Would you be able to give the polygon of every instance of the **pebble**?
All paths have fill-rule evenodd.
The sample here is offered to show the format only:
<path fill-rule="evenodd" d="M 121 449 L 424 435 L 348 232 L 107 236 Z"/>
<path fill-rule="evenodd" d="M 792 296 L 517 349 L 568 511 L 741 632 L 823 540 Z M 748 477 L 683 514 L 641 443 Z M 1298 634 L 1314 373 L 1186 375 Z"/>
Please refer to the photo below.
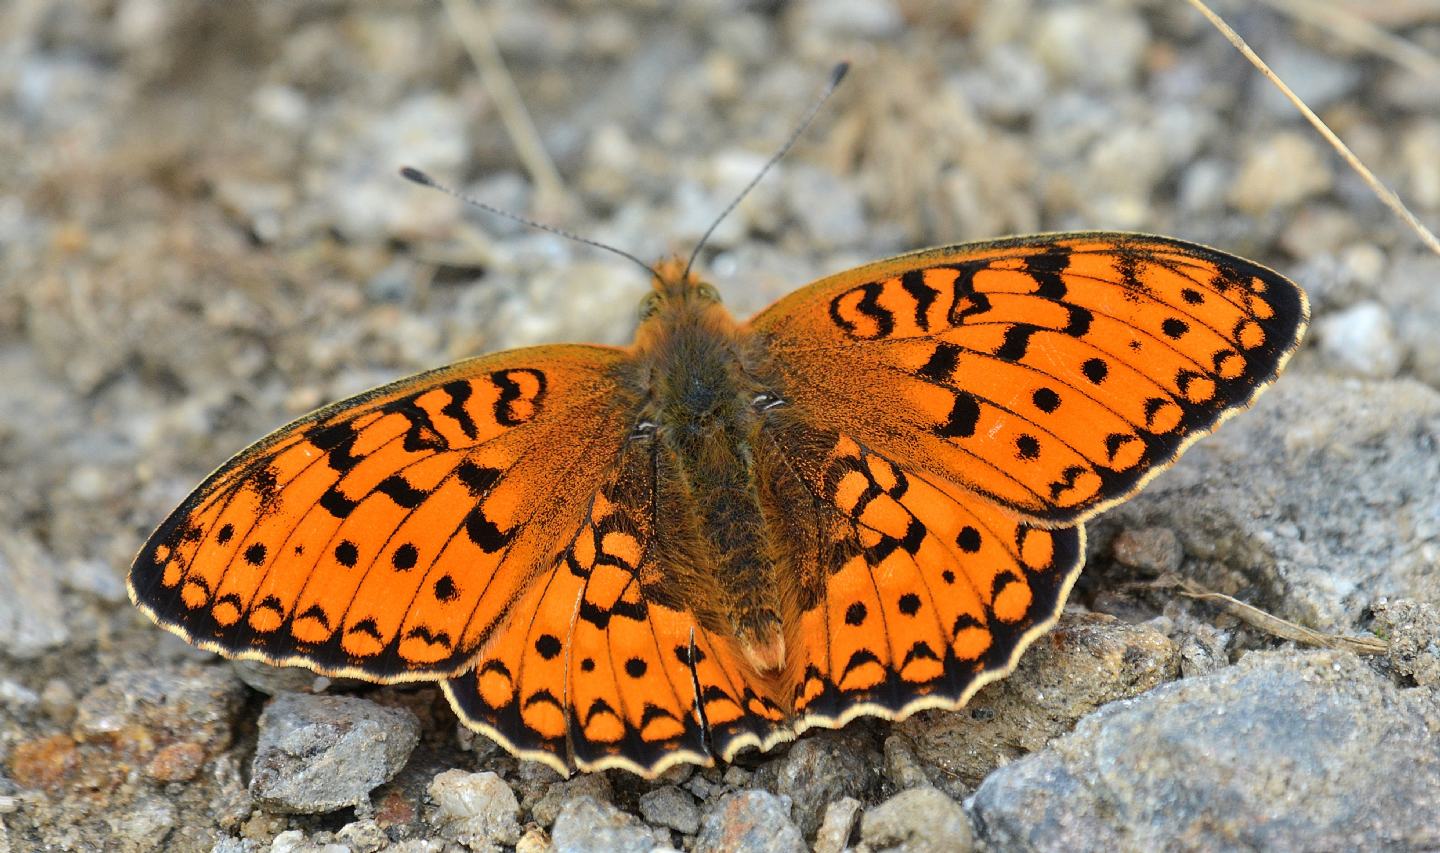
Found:
<path fill-rule="evenodd" d="M 1389 378 L 1396 375 L 1401 365 L 1404 355 L 1396 339 L 1394 325 L 1385 306 L 1375 301 L 1366 300 L 1322 318 L 1316 322 L 1315 333 L 1322 355 L 1337 374 L 1375 379 Z"/>
<path fill-rule="evenodd" d="M 69 640 L 70 634 L 65 622 L 57 575 L 53 568 L 55 560 L 33 537 L 10 531 L 0 531 L 0 587 L 12 593 L 0 597 L 0 646 L 9 656 L 23 661 L 34 659 Z"/>
<path fill-rule="evenodd" d="M 858 823 L 862 809 L 862 802 L 852 797 L 842 797 L 827 804 L 820 826 L 815 835 L 812 847 L 814 853 L 841 853 L 850 846 L 850 840 Z"/>
<path fill-rule="evenodd" d="M 307 814 L 323 813 L 350 806 L 369 806 L 369 792 L 394 776 L 406 762 L 419 739 L 420 723 L 409 710 L 384 706 L 356 697 L 282 694 L 268 704 L 258 721 L 259 737 L 252 768 L 250 792 L 256 802 L 271 810 Z"/>
<path fill-rule="evenodd" d="M 693 853 L 804 853 L 808 849 L 801 831 L 791 819 L 789 798 L 756 789 L 733 792 L 724 796 L 707 811 L 693 848 Z"/>
<path fill-rule="evenodd" d="M 613 799 L 614 794 L 608 778 L 604 773 L 584 773 L 550 784 L 545 794 L 530 807 L 531 817 L 543 827 L 549 827 L 553 825 L 564 806 L 572 800 L 581 797 L 589 798 L 601 803 L 609 804 Z"/>
<path fill-rule="evenodd" d="M 998 770 L 984 781 L 968 804 L 976 831 L 989 849 L 1049 851 L 1084 849 L 1163 849 L 1179 838 L 1209 839 L 1217 846 L 1273 850 L 1411 849 L 1434 846 L 1434 804 L 1440 801 L 1440 752 L 1434 748 L 1436 707 L 1427 691 L 1397 689 L 1352 654 L 1328 651 L 1251 652 L 1236 665 L 1214 674 L 1166 685 L 1140 698 L 1101 709 L 1052 746 Z"/>
<path fill-rule="evenodd" d="M 1362 623 L 1368 603 L 1383 596 L 1440 601 L 1440 580 L 1433 553 L 1414 544 L 1440 540 L 1440 453 L 1440 392 L 1412 381 L 1372 382 L 1312 375 L 1301 381 L 1283 377 L 1252 409 L 1191 449 L 1181 460 L 1134 499 L 1105 514 L 1093 526 L 1096 541 L 1103 541 L 1106 529 L 1172 526 L 1187 556 L 1186 575 L 1209 589 L 1241 595 L 1247 603 L 1318 630 L 1350 633 Z"/>
<path fill-rule="evenodd" d="M 1304 200 L 1329 190 L 1333 179 L 1330 163 L 1311 135 L 1295 131 L 1282 131 L 1259 140 L 1250 146 L 1228 192 L 1228 200 L 1243 212 L 1259 217 L 1276 210 L 1292 207 Z"/>
<path fill-rule="evenodd" d="M 588 796 L 577 796 L 565 802 L 551 828 L 551 837 L 556 853 L 651 853 L 658 848 L 669 848 L 668 833 L 648 827 L 634 816 L 621 811 L 611 804 L 598 801 Z"/>
<path fill-rule="evenodd" d="M 700 820 L 700 813 L 694 799 L 687 793 L 672 785 L 666 785 L 645 793 L 639 798 L 638 805 L 641 816 L 652 825 L 664 826 L 686 835 L 693 835 L 698 831 Z"/>
<path fill-rule="evenodd" d="M 879 784 L 884 761 L 871 744 L 855 732 L 840 730 L 815 732 L 796 741 L 782 759 L 774 765 L 775 777 L 771 789 L 777 794 L 787 797 L 792 804 L 789 810 L 804 837 L 811 837 L 819 827 L 826 806 L 830 801 L 847 796 L 864 798 Z"/>
<path fill-rule="evenodd" d="M 460 770 L 449 770 L 435 776 L 427 790 L 439 808 L 435 819 L 442 827 L 442 834 L 473 850 L 514 844 L 520 839 L 521 829 L 518 819 L 520 808 L 515 794 L 506 782 L 493 772 L 470 773 Z"/>
<path fill-rule="evenodd" d="M 112 674 L 106 683 L 91 690 L 79 702 L 72 731 L 78 740 L 114 743 L 148 744 L 185 743 L 195 745 L 204 755 L 216 755 L 231 744 L 234 722 L 244 700 L 244 687 L 226 667 L 189 665 L 177 670 L 121 670 Z"/>
<path fill-rule="evenodd" d="M 1370 607 L 1375 621 L 1371 631 L 1387 640 L 1388 646 L 1387 657 L 1395 672 L 1414 681 L 1416 685 L 1428 688 L 1440 688 L 1440 606 L 1431 603 L 1405 599 L 1388 600 L 1382 599 Z"/>
<path fill-rule="evenodd" d="M 1155 576 L 1178 570 L 1184 557 L 1183 548 L 1178 537 L 1172 529 L 1163 526 L 1122 530 L 1111 543 L 1113 557 L 1122 564 Z"/>
<path fill-rule="evenodd" d="M 1053 630 L 1035 643 L 1022 657 L 1014 674 L 980 690 L 960 712 L 924 711 L 894 726 L 895 733 L 906 737 L 922 766 L 936 769 L 932 776 L 955 796 L 978 783 L 993 770 L 1045 745 L 1049 740 L 1071 729 L 1077 720 L 1109 702 L 1134 697 L 1178 675 L 1178 651 L 1175 642 L 1148 624 L 1132 625 L 1106 615 L 1065 612 Z"/>
<path fill-rule="evenodd" d="M 865 812 L 862 818 L 860 832 L 861 840 L 876 850 L 900 850 L 909 853 L 963 853 L 974 848 L 970 823 L 962 806 L 936 788 L 925 786 L 904 791 Z"/>

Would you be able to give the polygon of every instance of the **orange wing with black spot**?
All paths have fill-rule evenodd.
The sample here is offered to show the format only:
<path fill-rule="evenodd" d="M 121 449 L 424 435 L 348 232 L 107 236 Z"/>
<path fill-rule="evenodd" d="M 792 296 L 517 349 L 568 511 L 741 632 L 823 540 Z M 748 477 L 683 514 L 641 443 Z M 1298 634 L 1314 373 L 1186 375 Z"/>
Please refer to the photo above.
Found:
<path fill-rule="evenodd" d="M 1128 496 L 1228 415 L 1247 406 L 1275 377 L 1296 346 L 1309 317 L 1305 297 L 1295 284 L 1268 269 L 1212 249 L 1166 238 L 1127 234 L 1077 233 L 1034 236 L 924 251 L 857 268 L 800 289 L 752 319 L 790 398 L 818 428 L 848 434 L 877 451 L 1051 527 L 1077 523 Z"/>
<path fill-rule="evenodd" d="M 1141 235 L 1080 233 L 1035 236 L 925 251 L 858 268 L 799 289 L 750 321 L 785 403 L 766 430 L 774 490 L 786 508 L 772 514 L 786 542 L 801 543 L 783 566 L 799 596 L 789 633 L 794 727 L 837 726 L 860 714 L 899 718 L 925 707 L 959 707 L 980 686 L 1009 672 L 1025 647 L 1053 623 L 1083 562 L 1083 520 L 1124 499 L 1272 382 L 1296 346 L 1309 317 L 1305 296 L 1290 280 L 1252 263 L 1195 244 Z"/>
<path fill-rule="evenodd" d="M 245 450 L 214 473 L 163 523 L 141 550 L 129 576 L 130 597 L 157 623 L 199 646 L 225 654 L 387 682 L 441 678 L 462 671 L 519 604 L 537 593 L 567 535 L 584 521 L 582 508 L 605 479 L 633 423 L 635 406 L 616 377 L 627 356 L 622 350 L 581 346 L 550 346 L 481 357 L 397 382 L 315 412 Z"/>
<path fill-rule="evenodd" d="M 562 772 L 622 768 L 650 777 L 677 763 L 711 763 L 715 756 L 728 759 L 745 747 L 765 748 L 793 737 L 779 695 L 746 664 L 717 613 L 696 613 L 680 595 L 685 567 L 665 557 L 667 540 L 678 526 L 663 507 L 667 471 L 656 444 L 638 441 L 625 448 L 609 477 L 590 500 L 585 523 L 556 557 L 553 572 L 514 608 L 505 628 L 475 662 L 475 668 L 445 683 L 446 694 L 462 719 L 521 756 L 549 764 Z"/>
<path fill-rule="evenodd" d="M 792 495 L 785 513 L 776 515 L 779 532 L 789 544 L 788 565 L 798 599 L 787 642 L 793 650 L 787 688 L 796 733 L 812 727 L 838 727 L 860 715 L 901 718 L 924 708 L 962 706 L 979 686 L 1009 673 L 1025 647 L 1053 624 L 1083 562 L 1083 527 L 1044 529 L 951 484 L 904 467 L 843 435 L 816 433 L 798 411 L 766 430 L 767 444 L 757 452 L 784 462 L 771 468 L 800 489 L 776 482 L 776 490 Z"/>

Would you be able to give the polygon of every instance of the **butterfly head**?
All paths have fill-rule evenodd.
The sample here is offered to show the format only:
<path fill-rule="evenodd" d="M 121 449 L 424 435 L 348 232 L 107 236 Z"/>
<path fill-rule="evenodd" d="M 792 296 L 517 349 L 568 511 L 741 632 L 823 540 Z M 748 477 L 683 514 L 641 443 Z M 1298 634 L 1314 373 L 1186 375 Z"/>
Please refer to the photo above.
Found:
<path fill-rule="evenodd" d="M 640 320 L 644 322 L 665 313 L 667 309 L 696 312 L 721 303 L 719 291 L 712 285 L 702 280 L 689 270 L 683 259 L 675 257 L 660 262 L 654 268 L 655 275 L 652 279 L 652 291 L 645 296 L 640 305 Z"/>

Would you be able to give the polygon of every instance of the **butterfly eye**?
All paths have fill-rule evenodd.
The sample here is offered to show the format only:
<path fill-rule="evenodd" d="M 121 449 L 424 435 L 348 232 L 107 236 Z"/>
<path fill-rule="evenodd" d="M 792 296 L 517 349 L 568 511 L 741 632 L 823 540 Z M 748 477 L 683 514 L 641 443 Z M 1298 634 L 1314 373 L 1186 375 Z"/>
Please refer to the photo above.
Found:
<path fill-rule="evenodd" d="M 697 287 L 696 291 L 700 299 L 707 302 L 719 303 L 721 300 L 720 292 L 713 286 L 707 283 L 700 283 Z"/>
<path fill-rule="evenodd" d="M 760 392 L 752 401 L 752 407 L 757 411 L 764 412 L 786 404 L 786 401 L 781 397 L 770 392 Z"/>

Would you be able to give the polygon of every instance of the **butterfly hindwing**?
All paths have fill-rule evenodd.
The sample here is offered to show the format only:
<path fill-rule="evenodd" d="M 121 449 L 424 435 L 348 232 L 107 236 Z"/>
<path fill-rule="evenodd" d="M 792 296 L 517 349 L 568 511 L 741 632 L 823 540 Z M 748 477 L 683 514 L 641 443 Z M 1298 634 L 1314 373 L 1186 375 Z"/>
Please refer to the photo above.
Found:
<path fill-rule="evenodd" d="M 198 645 L 229 655 L 390 681 L 440 677 L 462 669 L 511 606 L 528 594 L 556 546 L 567 515 L 578 523 L 579 508 L 612 463 L 634 413 L 614 374 L 624 352 L 599 347 L 550 346 L 472 359 L 334 404 L 279 430 L 226 463 L 166 520 L 140 551 L 130 575 L 131 597 L 159 623 Z"/>
<path fill-rule="evenodd" d="M 565 772 L 620 767 L 649 776 L 680 762 L 710 763 L 716 755 L 726 759 L 745 746 L 767 747 L 792 735 L 778 724 L 784 714 L 720 630 L 705 626 L 674 588 L 679 567 L 661 558 L 674 526 L 657 517 L 658 485 L 654 446 L 637 441 L 621 452 L 608 478 L 589 500 L 587 518 L 556 557 L 552 570 L 511 613 L 493 641 L 485 646 L 473 670 L 446 682 L 445 690 L 465 723 L 487 733 L 519 753 Z"/>
<path fill-rule="evenodd" d="M 812 415 L 816 427 L 852 432 L 858 440 L 1048 525 L 1074 524 L 1123 499 L 1231 412 L 1246 406 L 1276 375 L 1296 345 L 1309 316 L 1303 292 L 1287 279 L 1260 266 L 1207 248 L 1166 238 L 1104 233 L 1044 235 L 930 250 L 858 268 L 802 288 L 751 320 L 795 405 Z"/>
<path fill-rule="evenodd" d="M 861 714 L 897 719 L 926 707 L 959 707 L 978 687 L 1009 672 L 1025 647 L 1054 622 L 1083 561 L 1083 530 L 1077 527 L 1048 529 L 1032 526 L 997 505 L 879 455 L 845 435 L 815 433 L 798 413 L 788 424 L 782 416 L 768 432 L 770 451 L 787 461 L 774 469 L 802 484 L 807 500 L 793 500 L 782 535 L 800 546 L 788 551 L 786 583 L 802 591 L 790 638 L 793 647 L 790 685 L 794 730 L 839 726 Z"/>

